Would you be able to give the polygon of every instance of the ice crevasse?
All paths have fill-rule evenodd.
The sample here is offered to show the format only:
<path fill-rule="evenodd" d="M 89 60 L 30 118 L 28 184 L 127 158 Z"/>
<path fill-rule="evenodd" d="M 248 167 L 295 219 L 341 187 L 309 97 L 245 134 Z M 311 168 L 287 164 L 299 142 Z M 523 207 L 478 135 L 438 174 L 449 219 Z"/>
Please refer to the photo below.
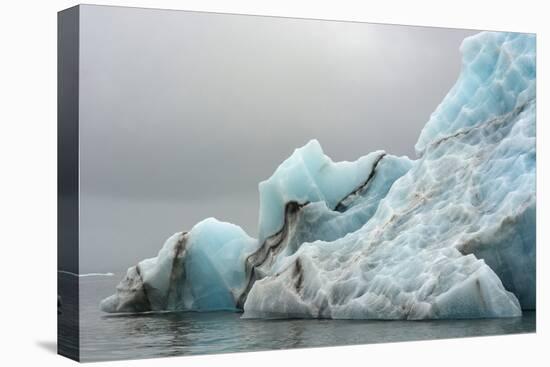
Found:
<path fill-rule="evenodd" d="M 334 162 L 324 154 L 316 139 L 298 149 L 278 167 L 270 178 L 259 185 L 260 206 L 258 239 L 250 237 L 238 226 L 209 218 L 197 224 L 188 232 L 176 233 L 165 242 L 157 257 L 145 260 L 130 268 L 113 295 L 102 301 L 101 308 L 107 312 L 134 312 L 176 310 L 243 310 L 243 318 L 282 317 L 360 319 L 401 319 L 511 317 L 521 315 L 522 309 L 535 309 L 535 214 L 536 210 L 535 185 L 535 35 L 514 33 L 484 32 L 463 40 L 461 48 L 463 63 L 459 78 L 422 130 L 416 145 L 417 160 L 376 151 L 353 162 Z"/>

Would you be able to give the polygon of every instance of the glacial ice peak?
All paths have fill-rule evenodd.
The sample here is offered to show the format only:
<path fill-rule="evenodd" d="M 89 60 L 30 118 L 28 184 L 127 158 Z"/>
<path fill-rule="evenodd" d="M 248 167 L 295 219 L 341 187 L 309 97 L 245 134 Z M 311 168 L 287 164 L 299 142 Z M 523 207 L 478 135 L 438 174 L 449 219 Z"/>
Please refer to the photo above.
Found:
<path fill-rule="evenodd" d="M 417 153 L 421 156 L 430 144 L 460 131 L 486 122 L 499 116 L 509 113 L 535 98 L 536 60 L 536 36 L 532 34 L 497 32 L 482 32 L 464 40 L 460 48 L 462 55 L 462 70 L 460 76 L 445 98 L 436 109 L 423 129 L 415 146 Z"/>
<path fill-rule="evenodd" d="M 268 237 L 279 231 L 283 226 L 285 204 L 289 202 L 296 202 L 302 204 L 321 201 L 325 203 L 328 208 L 334 209 L 342 199 L 366 180 L 376 161 L 386 153 L 382 151 L 373 152 L 353 162 L 344 161 L 335 163 L 323 151 L 320 144 L 316 139 L 312 139 L 304 146 L 295 150 L 292 155 L 279 166 L 271 177 L 259 184 L 260 202 L 259 225 L 259 241 L 262 242 Z"/>

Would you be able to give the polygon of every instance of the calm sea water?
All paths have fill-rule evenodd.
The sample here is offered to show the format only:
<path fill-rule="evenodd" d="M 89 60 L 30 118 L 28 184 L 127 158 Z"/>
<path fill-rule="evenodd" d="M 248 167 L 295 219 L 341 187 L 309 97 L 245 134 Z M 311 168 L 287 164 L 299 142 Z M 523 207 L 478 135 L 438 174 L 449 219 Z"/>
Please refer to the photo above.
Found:
<path fill-rule="evenodd" d="M 235 352 L 257 351 L 261 350 L 314 347 L 404 341 L 535 332 L 536 312 L 528 312 L 519 318 L 471 320 L 414 321 L 363 321 L 329 320 L 244 320 L 239 313 L 223 312 L 205 313 L 189 312 L 167 313 L 155 313 L 136 315 L 111 315 L 100 312 L 98 305 L 101 299 L 112 294 L 121 276 L 117 275 L 112 277 L 94 277 L 80 278 L 80 348 L 82 361 L 92 361 Z"/>

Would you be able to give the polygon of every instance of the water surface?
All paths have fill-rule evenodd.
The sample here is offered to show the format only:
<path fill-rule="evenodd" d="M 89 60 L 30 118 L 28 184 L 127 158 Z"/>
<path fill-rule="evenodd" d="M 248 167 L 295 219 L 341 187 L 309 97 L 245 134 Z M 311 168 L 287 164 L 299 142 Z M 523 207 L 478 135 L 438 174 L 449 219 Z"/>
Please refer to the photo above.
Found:
<path fill-rule="evenodd" d="M 101 299 L 113 293 L 121 275 L 109 277 L 92 277 L 80 278 L 80 356 L 82 361 L 92 361 L 235 352 L 296 348 L 422 340 L 535 332 L 536 312 L 526 312 L 522 317 L 501 319 L 417 321 L 327 320 L 257 320 L 241 319 L 241 314 L 229 312 L 212 312 L 208 313 L 188 312 L 123 315 L 106 314 L 100 311 L 98 305 Z"/>

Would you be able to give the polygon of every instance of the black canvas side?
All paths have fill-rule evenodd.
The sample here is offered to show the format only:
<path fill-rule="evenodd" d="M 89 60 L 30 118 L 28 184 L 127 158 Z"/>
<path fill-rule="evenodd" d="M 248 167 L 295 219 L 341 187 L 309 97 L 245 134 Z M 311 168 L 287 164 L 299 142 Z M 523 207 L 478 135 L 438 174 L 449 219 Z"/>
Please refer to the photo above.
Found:
<path fill-rule="evenodd" d="M 79 126 L 79 7 L 77 6 L 58 12 L 58 113 L 58 144 L 57 149 L 58 177 L 58 248 L 57 252 L 58 272 L 58 354 L 79 361 L 79 282 L 77 274 L 79 273 L 79 150 L 78 146 Z"/>

